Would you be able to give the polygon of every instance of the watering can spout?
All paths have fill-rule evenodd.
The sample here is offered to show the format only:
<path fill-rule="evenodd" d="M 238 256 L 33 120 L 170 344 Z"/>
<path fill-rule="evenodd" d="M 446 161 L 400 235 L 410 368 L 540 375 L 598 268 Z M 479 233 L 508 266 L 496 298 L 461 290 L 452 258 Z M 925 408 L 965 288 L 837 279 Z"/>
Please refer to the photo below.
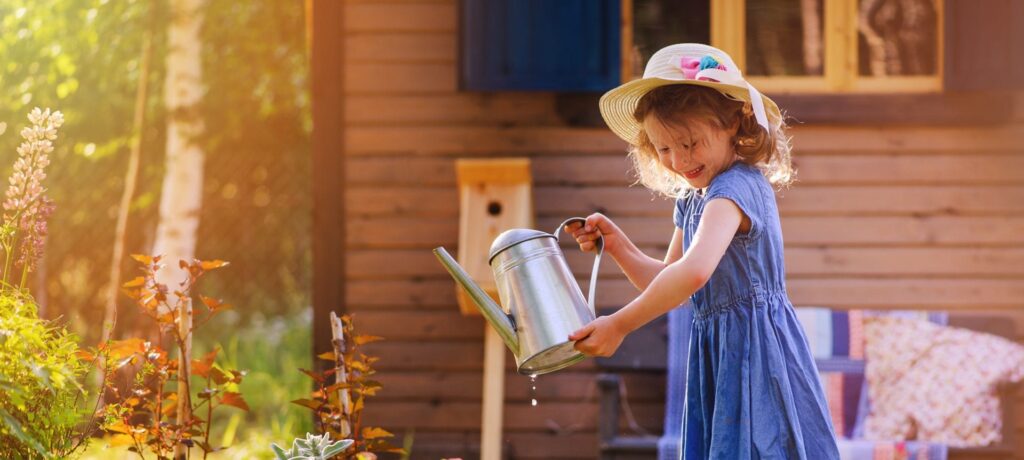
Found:
<path fill-rule="evenodd" d="M 514 325 L 509 317 L 495 301 L 478 285 L 472 279 L 448 252 L 442 247 L 438 247 L 433 250 L 436 257 L 455 280 L 467 293 L 481 311 L 484 317 L 496 331 L 513 354 L 519 356 L 519 344 Z"/>

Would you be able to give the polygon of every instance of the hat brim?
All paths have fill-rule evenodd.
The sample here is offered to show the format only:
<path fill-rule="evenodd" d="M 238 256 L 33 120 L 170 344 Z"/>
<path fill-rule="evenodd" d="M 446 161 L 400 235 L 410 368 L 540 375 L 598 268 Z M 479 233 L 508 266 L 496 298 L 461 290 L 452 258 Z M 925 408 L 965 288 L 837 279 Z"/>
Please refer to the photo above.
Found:
<path fill-rule="evenodd" d="M 750 102 L 750 91 L 746 87 L 712 81 L 696 80 L 684 80 L 666 79 L 658 77 L 649 77 L 625 83 L 609 91 L 602 96 L 599 102 L 600 112 L 607 125 L 620 138 L 630 143 L 635 143 L 642 126 L 634 119 L 633 115 L 641 98 L 653 89 L 670 85 L 686 85 L 703 86 L 717 90 L 725 96 L 738 101 Z M 781 120 L 781 113 L 775 102 L 762 94 L 761 96 L 771 125 L 775 127 Z"/>

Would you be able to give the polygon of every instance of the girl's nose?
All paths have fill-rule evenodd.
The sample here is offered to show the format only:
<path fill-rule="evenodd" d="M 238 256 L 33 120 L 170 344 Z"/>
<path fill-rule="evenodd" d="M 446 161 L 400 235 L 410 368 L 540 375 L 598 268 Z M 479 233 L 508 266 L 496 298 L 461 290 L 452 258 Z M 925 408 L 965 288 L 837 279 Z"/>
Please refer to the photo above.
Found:
<path fill-rule="evenodd" d="M 672 164 L 673 169 L 679 171 L 686 166 L 687 161 L 685 152 L 680 149 L 673 149 L 670 159 Z"/>

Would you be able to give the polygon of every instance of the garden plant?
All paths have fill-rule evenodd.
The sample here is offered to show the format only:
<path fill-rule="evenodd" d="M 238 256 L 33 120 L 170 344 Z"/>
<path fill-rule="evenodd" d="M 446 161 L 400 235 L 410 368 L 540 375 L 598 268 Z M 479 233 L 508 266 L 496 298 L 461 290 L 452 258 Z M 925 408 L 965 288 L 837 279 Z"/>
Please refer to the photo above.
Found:
<path fill-rule="evenodd" d="M 7 458 L 61 458 L 69 455 L 81 445 L 81 438 L 76 438 L 76 425 L 79 420 L 77 408 L 85 393 L 78 381 L 86 367 L 77 357 L 77 339 L 58 324 L 39 318 L 37 305 L 26 286 L 29 277 L 43 253 L 48 219 L 54 208 L 43 184 L 58 128 L 63 124 L 63 116 L 60 112 L 35 108 L 28 116 L 31 125 L 21 130 L 22 141 L 17 150 L 18 155 L 3 203 L 3 219 L 0 225 L 0 246 L 3 250 L 3 271 L 0 280 L 0 443 Z"/>
<path fill-rule="evenodd" d="M 339 318 L 331 315 L 336 327 L 334 350 L 317 355 L 322 359 L 331 362 L 335 365 L 320 372 L 300 369 L 314 380 L 316 387 L 309 398 L 298 399 L 291 402 L 313 410 L 317 429 L 323 434 L 353 441 L 351 447 L 344 451 L 341 458 L 368 460 L 376 458 L 376 453 L 386 452 L 404 454 L 405 449 L 393 447 L 387 440 L 395 435 L 380 427 L 362 426 L 362 414 L 367 397 L 374 396 L 382 387 L 381 382 L 371 379 L 375 372 L 373 365 L 379 358 L 367 355 L 360 350 L 360 346 L 383 339 L 381 337 L 356 333 L 351 315 L 343 315 Z"/>
<path fill-rule="evenodd" d="M 123 285 L 145 315 L 157 321 L 160 331 L 158 343 L 132 338 L 101 343 L 93 352 L 83 352 L 83 357 L 102 364 L 104 388 L 117 401 L 100 408 L 101 428 L 112 434 L 111 445 L 127 445 L 143 459 L 147 450 L 160 458 L 169 458 L 176 450 L 190 456 L 192 446 L 200 448 L 204 459 L 210 453 L 221 449 L 210 442 L 213 412 L 218 407 L 229 406 L 248 411 L 249 407 L 238 390 L 246 371 L 223 368 L 215 362 L 219 350 L 215 349 L 199 359 L 189 359 L 189 366 L 179 366 L 179 359 L 188 359 L 187 337 L 217 314 L 231 306 L 219 300 L 199 295 L 205 309 L 192 311 L 195 321 L 191 329 L 183 330 L 179 327 L 184 304 L 192 301 L 192 289 L 198 279 L 208 271 L 228 265 L 222 261 L 180 261 L 179 266 L 186 271 L 186 279 L 173 291 L 156 280 L 156 274 L 163 266 L 160 256 L 133 255 L 141 264 L 142 275 Z M 135 370 L 129 382 L 117 382 L 115 377 L 124 375 L 120 370 L 130 366 Z M 170 351 L 163 343 L 166 337 L 171 343 Z M 202 383 L 198 390 L 194 386 L 194 380 Z M 182 413 L 179 404 L 188 409 Z M 179 380 L 181 371 L 186 374 Z"/>

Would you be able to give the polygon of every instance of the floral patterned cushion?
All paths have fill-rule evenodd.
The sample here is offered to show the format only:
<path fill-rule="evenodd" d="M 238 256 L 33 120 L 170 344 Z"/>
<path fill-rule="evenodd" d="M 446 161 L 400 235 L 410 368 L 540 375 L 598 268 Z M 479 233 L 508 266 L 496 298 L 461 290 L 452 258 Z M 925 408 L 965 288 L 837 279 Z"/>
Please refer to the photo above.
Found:
<path fill-rule="evenodd" d="M 864 437 L 873 440 L 928 440 L 960 447 L 989 445 L 1001 441 L 1002 424 L 1000 402 L 996 389 L 1001 384 L 1020 381 L 1024 375 L 1024 347 L 996 336 L 938 325 L 924 320 L 882 316 L 864 318 L 866 369 L 870 405 L 864 424 Z"/>

